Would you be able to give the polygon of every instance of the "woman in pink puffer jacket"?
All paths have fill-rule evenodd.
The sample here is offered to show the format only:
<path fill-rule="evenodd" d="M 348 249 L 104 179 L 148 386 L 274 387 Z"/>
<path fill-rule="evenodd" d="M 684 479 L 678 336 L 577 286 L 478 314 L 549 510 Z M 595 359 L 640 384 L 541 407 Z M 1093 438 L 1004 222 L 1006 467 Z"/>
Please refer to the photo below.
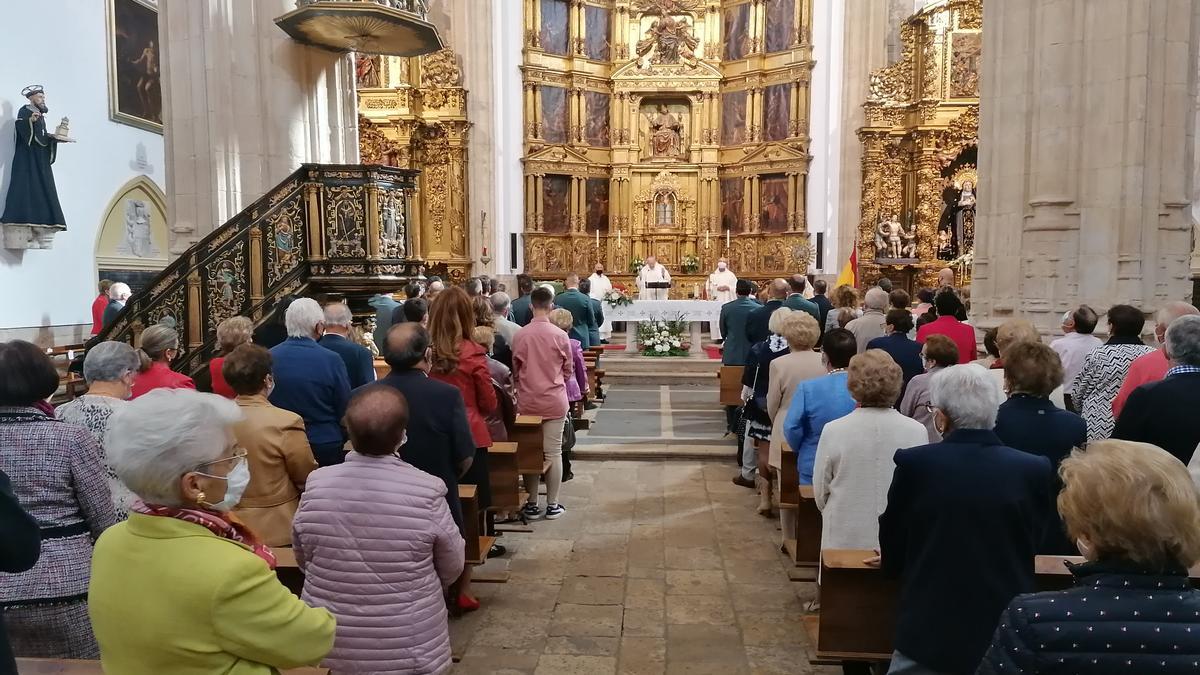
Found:
<path fill-rule="evenodd" d="M 369 385 L 352 397 L 344 417 L 355 450 L 347 455 L 345 463 L 316 470 L 310 475 L 293 524 L 293 544 L 297 560 L 306 577 L 302 599 L 310 605 L 327 608 L 338 619 L 334 647 L 322 665 L 336 673 L 421 674 L 444 673 L 452 666 L 444 590 L 464 569 L 464 542 L 445 502 L 445 482 L 402 461 L 395 452 L 403 445 L 409 410 L 402 394 L 386 385 Z"/>

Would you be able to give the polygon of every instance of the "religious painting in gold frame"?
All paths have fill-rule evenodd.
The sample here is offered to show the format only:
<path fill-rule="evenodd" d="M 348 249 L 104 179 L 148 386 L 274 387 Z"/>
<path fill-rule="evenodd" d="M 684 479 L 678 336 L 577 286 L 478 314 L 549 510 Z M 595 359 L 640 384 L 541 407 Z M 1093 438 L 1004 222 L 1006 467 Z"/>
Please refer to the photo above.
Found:
<path fill-rule="evenodd" d="M 107 0 L 106 7 L 108 29 L 107 34 L 109 100 L 110 118 L 114 121 L 162 134 L 163 128 L 161 82 L 161 44 L 159 40 L 157 4 L 147 0 Z"/>

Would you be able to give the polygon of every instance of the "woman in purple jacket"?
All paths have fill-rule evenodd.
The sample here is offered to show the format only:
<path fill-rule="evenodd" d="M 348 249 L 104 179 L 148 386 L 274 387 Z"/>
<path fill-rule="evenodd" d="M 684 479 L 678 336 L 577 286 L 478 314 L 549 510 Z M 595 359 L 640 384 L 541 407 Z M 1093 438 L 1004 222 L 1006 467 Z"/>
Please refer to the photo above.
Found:
<path fill-rule="evenodd" d="M 387 385 L 369 385 L 358 390 L 350 401 L 344 418 L 354 450 L 347 455 L 345 463 L 316 470 L 310 475 L 293 524 L 293 544 L 297 560 L 305 576 L 303 599 L 311 605 L 327 608 L 337 619 L 335 644 L 323 665 L 339 673 L 444 673 L 452 667 L 445 592 L 464 568 L 464 542 L 445 502 L 446 483 L 402 461 L 397 452 L 405 442 L 409 408 L 403 394 Z"/>

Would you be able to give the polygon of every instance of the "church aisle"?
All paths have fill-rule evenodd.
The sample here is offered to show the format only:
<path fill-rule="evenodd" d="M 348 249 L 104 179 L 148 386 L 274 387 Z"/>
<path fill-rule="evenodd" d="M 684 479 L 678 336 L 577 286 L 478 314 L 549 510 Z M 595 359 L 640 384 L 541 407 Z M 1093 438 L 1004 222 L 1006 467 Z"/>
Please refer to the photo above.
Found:
<path fill-rule="evenodd" d="M 476 584 L 484 608 L 450 624 L 455 653 L 464 656 L 453 672 L 470 675 L 487 673 L 594 674 L 722 673 L 787 674 L 836 672 L 810 666 L 801 624 L 804 602 L 813 596 L 814 584 L 788 582 L 785 559 L 776 552 L 777 522 L 755 515 L 753 492 L 729 483 L 734 468 L 730 462 L 628 461 L 578 461 L 574 465 L 575 479 L 564 485 L 565 518 L 533 523 L 534 533 L 508 533 L 501 540 L 510 549 L 505 560 L 492 561 L 487 568 L 507 566 L 511 577 L 507 584 Z"/>

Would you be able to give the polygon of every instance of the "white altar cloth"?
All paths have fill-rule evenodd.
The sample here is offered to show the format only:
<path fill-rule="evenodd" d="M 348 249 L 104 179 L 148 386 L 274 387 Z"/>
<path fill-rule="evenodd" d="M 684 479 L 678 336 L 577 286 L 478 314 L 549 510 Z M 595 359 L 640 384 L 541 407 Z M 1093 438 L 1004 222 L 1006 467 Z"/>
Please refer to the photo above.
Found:
<path fill-rule="evenodd" d="M 714 300 L 634 300 L 632 304 L 623 306 L 613 307 L 606 304 L 605 309 L 606 319 L 626 322 L 626 352 L 638 352 L 637 337 L 637 322 L 653 320 L 676 320 L 681 318 L 690 323 L 691 337 L 690 352 L 694 354 L 703 354 L 701 324 L 705 322 L 718 323 L 722 304 Z"/>

